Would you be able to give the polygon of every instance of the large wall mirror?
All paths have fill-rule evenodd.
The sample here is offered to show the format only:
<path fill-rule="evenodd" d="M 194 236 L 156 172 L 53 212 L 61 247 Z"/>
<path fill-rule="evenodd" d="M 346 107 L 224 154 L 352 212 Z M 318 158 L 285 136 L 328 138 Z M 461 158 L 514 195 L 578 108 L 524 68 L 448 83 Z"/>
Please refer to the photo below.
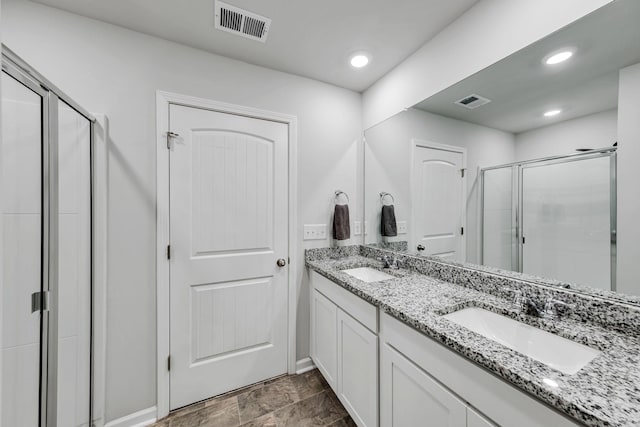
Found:
<path fill-rule="evenodd" d="M 634 19 L 640 15 L 640 2 L 633 0 L 615 1 L 578 21 L 365 131 L 365 243 L 427 256 L 435 256 L 447 262 L 461 262 L 501 274 L 516 275 L 524 279 L 543 278 L 552 284 L 640 295 L 640 262 L 624 267 L 638 269 L 623 281 L 618 276 L 617 219 L 623 206 L 637 203 L 623 198 L 617 190 L 623 178 L 640 184 L 640 176 L 620 175 L 616 168 L 624 152 L 618 148 L 619 117 L 640 117 L 640 27 Z M 631 143 L 640 144 L 640 134 Z"/>

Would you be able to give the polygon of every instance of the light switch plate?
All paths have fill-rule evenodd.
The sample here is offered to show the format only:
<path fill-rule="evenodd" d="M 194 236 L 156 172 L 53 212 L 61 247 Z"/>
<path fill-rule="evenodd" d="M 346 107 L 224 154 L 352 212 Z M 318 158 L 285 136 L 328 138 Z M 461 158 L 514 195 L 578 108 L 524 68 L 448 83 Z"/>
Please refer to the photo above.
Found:
<path fill-rule="evenodd" d="M 323 240 L 327 238 L 327 229 L 326 224 L 305 224 L 303 228 L 303 240 Z"/>
<path fill-rule="evenodd" d="M 361 223 L 361 221 L 354 221 L 354 230 L 353 234 L 356 236 L 358 236 L 362 234 Z"/>
<path fill-rule="evenodd" d="M 398 234 L 407 234 L 407 221 L 398 221 L 397 224 L 397 230 Z"/>

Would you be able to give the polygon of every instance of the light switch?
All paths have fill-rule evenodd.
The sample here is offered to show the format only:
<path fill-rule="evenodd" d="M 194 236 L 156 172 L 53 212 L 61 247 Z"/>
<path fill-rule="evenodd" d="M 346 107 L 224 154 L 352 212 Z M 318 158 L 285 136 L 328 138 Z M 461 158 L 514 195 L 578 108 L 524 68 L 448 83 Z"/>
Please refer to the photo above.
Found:
<path fill-rule="evenodd" d="M 305 224 L 303 228 L 303 240 L 323 240 L 327 238 L 327 230 L 326 224 Z"/>
<path fill-rule="evenodd" d="M 397 230 L 398 234 L 407 234 L 407 221 L 398 221 L 397 224 Z"/>
<path fill-rule="evenodd" d="M 354 229 L 353 234 L 356 236 L 358 236 L 362 234 L 361 223 L 361 221 L 354 221 Z"/>

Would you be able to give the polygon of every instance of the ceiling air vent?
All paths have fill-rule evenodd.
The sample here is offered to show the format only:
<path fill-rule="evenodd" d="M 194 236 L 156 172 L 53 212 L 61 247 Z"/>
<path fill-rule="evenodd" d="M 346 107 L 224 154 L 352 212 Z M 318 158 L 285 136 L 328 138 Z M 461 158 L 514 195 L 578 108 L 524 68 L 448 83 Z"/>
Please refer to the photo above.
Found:
<path fill-rule="evenodd" d="M 468 109 L 475 109 L 492 101 L 476 94 L 472 94 L 465 97 L 453 103 L 463 106 Z"/>
<path fill-rule="evenodd" d="M 271 23 L 271 19 L 258 15 L 220 1 L 215 1 L 215 28 L 257 41 L 265 42 L 268 34 L 269 28 Z"/>

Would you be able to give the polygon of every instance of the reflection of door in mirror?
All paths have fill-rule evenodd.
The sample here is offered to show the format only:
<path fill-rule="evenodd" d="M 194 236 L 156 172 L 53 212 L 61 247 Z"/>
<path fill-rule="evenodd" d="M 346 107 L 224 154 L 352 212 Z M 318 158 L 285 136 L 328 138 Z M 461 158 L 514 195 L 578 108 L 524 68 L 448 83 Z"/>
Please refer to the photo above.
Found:
<path fill-rule="evenodd" d="M 424 247 L 423 254 L 437 256 L 458 261 L 465 261 L 465 251 L 463 226 L 464 212 L 464 178 L 463 174 L 465 152 L 459 148 L 445 148 L 416 142 L 414 146 L 414 155 L 412 179 L 414 195 L 413 224 L 415 224 L 412 242 L 416 248 L 419 244 Z"/>

